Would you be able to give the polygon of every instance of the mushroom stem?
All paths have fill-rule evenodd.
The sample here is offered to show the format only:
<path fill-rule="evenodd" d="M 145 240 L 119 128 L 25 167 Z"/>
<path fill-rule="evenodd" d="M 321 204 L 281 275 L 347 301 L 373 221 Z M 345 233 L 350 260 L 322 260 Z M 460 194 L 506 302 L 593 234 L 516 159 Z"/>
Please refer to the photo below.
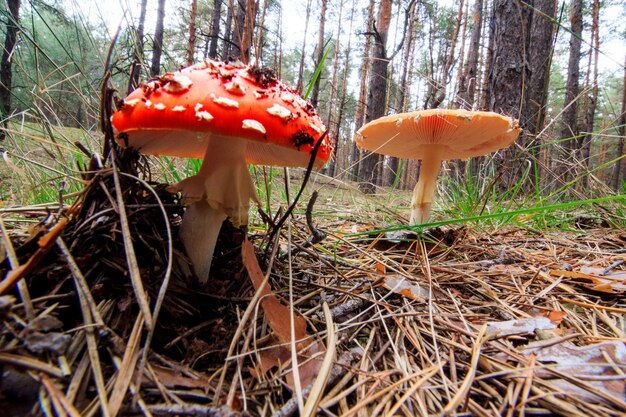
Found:
<path fill-rule="evenodd" d="M 236 227 L 247 225 L 250 198 L 258 202 L 258 198 L 246 164 L 245 154 L 247 143 L 244 139 L 226 138 L 214 135 L 207 140 L 207 147 L 202 165 L 197 175 L 187 178 L 172 188 L 182 191 L 185 202 L 190 203 L 184 215 L 180 231 L 180 236 L 200 284 L 207 283 L 216 243 L 223 221 L 229 218 Z"/>
<path fill-rule="evenodd" d="M 194 272 L 201 284 L 207 283 L 208 279 L 214 251 L 221 227 L 227 216 L 222 210 L 211 207 L 205 200 L 200 200 L 188 206 L 184 215 L 180 230 L 180 237 L 183 242 L 187 254 L 193 266 Z"/>
<path fill-rule="evenodd" d="M 426 145 L 421 164 L 419 179 L 414 189 L 412 199 L 410 215 L 410 225 L 425 223 L 429 217 L 436 188 L 438 174 L 440 169 L 444 147 L 440 145 Z"/>

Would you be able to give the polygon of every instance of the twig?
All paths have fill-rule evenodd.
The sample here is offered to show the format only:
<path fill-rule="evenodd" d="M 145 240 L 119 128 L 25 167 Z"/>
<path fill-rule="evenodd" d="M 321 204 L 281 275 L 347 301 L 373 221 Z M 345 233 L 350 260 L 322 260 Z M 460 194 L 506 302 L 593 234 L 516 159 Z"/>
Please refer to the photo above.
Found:
<path fill-rule="evenodd" d="M 268 245 L 265 252 L 263 261 L 265 262 L 269 251 L 270 245 L 274 240 L 274 238 L 281 228 L 284 223 L 291 214 L 299 200 L 309 180 L 315 161 L 317 153 L 328 133 L 327 129 L 319 139 L 311 151 L 311 156 L 299 190 L 292 203 L 288 208 L 280 219 L 272 229 L 268 239 Z"/>

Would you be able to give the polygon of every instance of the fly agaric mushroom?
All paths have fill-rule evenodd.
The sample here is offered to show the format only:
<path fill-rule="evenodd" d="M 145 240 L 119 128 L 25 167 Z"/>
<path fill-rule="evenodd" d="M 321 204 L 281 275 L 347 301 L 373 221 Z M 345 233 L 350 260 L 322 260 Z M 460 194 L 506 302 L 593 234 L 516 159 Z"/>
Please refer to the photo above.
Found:
<path fill-rule="evenodd" d="M 472 157 L 484 155 L 508 146 L 513 143 L 521 131 L 516 120 L 491 112 L 456 110 L 432 109 L 385 116 L 368 123 L 359 129 L 355 138 L 358 146 L 369 151 L 402 158 L 418 159 L 422 161 L 419 178 L 413 192 L 410 216 L 410 224 L 423 224 L 428 218 L 430 213 L 440 166 L 443 160 L 461 159 L 465 160 Z"/>
<path fill-rule="evenodd" d="M 134 147 L 144 154 L 204 158 L 198 174 L 185 179 L 172 188 L 182 192 L 184 200 L 189 205 L 183 218 L 180 235 L 199 281 L 204 284 L 207 280 L 218 234 L 223 221 L 228 217 L 236 227 L 247 225 L 250 200 L 259 201 L 246 163 L 286 166 L 308 166 L 312 151 L 319 140 L 324 140 L 317 151 L 315 166 L 321 167 L 331 155 L 331 145 L 323 134 L 325 127 L 312 106 L 291 89 L 278 80 L 271 70 L 231 63 L 208 60 L 202 63 L 154 79 L 137 89 L 121 102 L 112 117 L 117 142 L 123 146 Z"/>

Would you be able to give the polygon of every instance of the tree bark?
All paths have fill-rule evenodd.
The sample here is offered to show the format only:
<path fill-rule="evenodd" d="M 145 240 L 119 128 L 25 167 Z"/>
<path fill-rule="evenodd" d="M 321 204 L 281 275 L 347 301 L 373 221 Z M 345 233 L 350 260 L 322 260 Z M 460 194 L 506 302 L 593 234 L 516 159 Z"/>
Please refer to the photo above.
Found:
<path fill-rule="evenodd" d="M 208 53 L 209 58 L 216 59 L 217 57 L 217 52 L 218 42 L 220 30 L 220 22 L 221 12 L 222 0 L 214 0 L 213 5 L 213 9 L 211 21 L 210 40 L 209 52 Z"/>
<path fill-rule="evenodd" d="M 491 100 L 491 92 L 489 86 L 492 70 L 495 45 L 495 0 L 493 1 L 489 16 L 487 18 L 486 16 L 487 24 L 488 39 L 483 67 L 481 74 L 482 81 L 481 84 L 481 93 L 479 109 L 481 110 L 485 110 L 489 109 Z"/>
<path fill-rule="evenodd" d="M 338 84 L 337 80 L 340 66 L 339 57 L 341 43 L 340 42 L 342 25 L 343 8 L 344 2 L 341 0 L 339 4 L 339 9 L 337 29 L 335 37 L 335 42 L 333 56 L 333 65 L 332 74 L 330 82 L 330 88 L 326 111 L 327 115 L 326 125 L 328 130 L 329 137 L 335 145 L 333 150 L 333 154 L 328 169 L 329 174 L 334 177 L 338 163 L 339 147 L 343 148 L 343 144 L 340 141 L 339 128 L 338 123 L 333 122 L 335 96 L 337 92 Z M 337 107 L 337 113 L 341 113 L 343 105 L 341 98 Z M 350 20 L 349 38 L 351 34 L 352 21 Z M 354 18 L 352 14 L 351 19 Z"/>
<path fill-rule="evenodd" d="M 472 15 L 472 28 L 469 46 L 467 56 L 467 62 L 462 75 L 459 80 L 457 99 L 457 105 L 459 108 L 472 109 L 475 102 L 475 93 L 478 71 L 478 61 L 479 55 L 483 15 L 483 0 L 475 0 Z"/>
<path fill-rule="evenodd" d="M 523 111 L 524 103 L 524 89 L 530 79 L 530 70 L 528 61 L 529 35 L 532 13 L 532 6 L 519 0 L 494 0 L 493 40 L 494 44 L 489 82 L 490 98 L 489 109 L 493 111 L 519 119 Z M 520 172 L 524 165 L 515 162 L 519 157 L 519 153 L 516 147 L 511 147 L 502 152 L 503 157 L 496 161 L 501 164 L 506 160 L 509 168 L 498 167 L 501 171 L 505 189 L 511 186 L 521 177 Z"/>
<path fill-rule="evenodd" d="M 264 32 L 266 31 L 265 24 L 266 19 L 266 15 L 269 5 L 269 0 L 264 0 L 259 21 L 257 27 L 258 32 L 257 37 L 255 48 L 255 65 L 258 66 L 263 62 L 264 44 L 265 39 Z"/>
<path fill-rule="evenodd" d="M 129 79 L 130 79 L 127 91 L 128 94 L 139 86 L 139 83 L 142 65 L 144 60 L 143 53 L 144 55 L 144 34 L 147 0 L 141 0 L 140 13 L 138 24 L 135 33 L 134 58 Z"/>
<path fill-rule="evenodd" d="M 548 94 L 548 87 L 550 76 L 550 70 L 554 49 L 556 26 L 555 20 L 557 5 L 557 0 L 535 0 L 532 16 L 528 48 L 531 52 L 527 54 L 530 71 L 530 76 L 528 81 L 520 120 L 520 124 L 524 129 L 524 142 L 532 158 L 535 170 L 536 189 L 541 179 L 545 177 L 547 167 L 540 154 L 541 149 L 538 135 L 543 129 L 546 111 L 546 105 Z"/>
<path fill-rule="evenodd" d="M 463 18 L 463 0 L 461 0 L 460 3 L 451 39 L 447 57 L 444 58 L 440 78 L 436 83 L 436 88 L 432 98 L 430 108 L 438 108 L 443 102 L 446 96 L 451 73 L 454 66 L 455 59 L 455 53 L 458 36 Z"/>
<path fill-rule="evenodd" d="M 598 62 L 600 46 L 599 39 L 599 24 L 600 4 L 599 0 L 593 0 L 592 9 L 592 26 L 591 43 L 592 47 L 589 54 L 586 79 L 586 92 L 584 104 L 584 132 L 579 141 L 579 146 L 581 150 L 581 162 L 586 172 L 589 168 L 589 164 L 591 141 L 594 128 L 594 120 L 598 97 Z M 582 177 L 582 187 L 588 187 L 588 175 Z"/>
<path fill-rule="evenodd" d="M 409 25 L 407 29 L 407 37 L 404 45 L 402 57 L 402 66 L 394 105 L 394 109 L 397 113 L 406 111 L 407 107 L 407 91 L 410 87 L 411 83 L 409 81 L 409 70 L 411 59 L 411 53 L 413 49 L 414 37 L 414 22 L 415 24 L 414 11 L 415 9 L 414 4 L 409 11 Z M 389 157 L 388 161 L 389 173 L 387 180 L 387 185 L 393 185 L 396 180 L 398 173 L 398 169 L 400 165 L 400 159 L 396 157 Z"/>
<path fill-rule="evenodd" d="M 543 127 L 550 74 L 550 69 L 554 47 L 556 26 L 555 21 L 557 0 L 535 0 L 529 42 L 529 46 L 532 50 L 528 57 L 531 75 L 527 85 L 525 100 L 527 104 L 522 113 L 522 125 L 526 130 L 526 134 L 537 135 Z"/>
<path fill-rule="evenodd" d="M 613 176 L 613 187 L 616 191 L 620 191 L 626 178 L 626 162 L 624 156 L 624 151 L 626 147 L 626 54 L 625 56 L 624 63 L 623 86 L 621 110 L 621 114 L 619 118 L 618 126 L 618 140 L 616 152 L 617 157 L 620 158 L 615 165 L 615 170 Z"/>
<path fill-rule="evenodd" d="M 192 0 L 189 21 L 189 34 L 187 50 L 187 67 L 193 64 L 195 60 L 196 34 L 197 3 L 197 0 Z"/>
<path fill-rule="evenodd" d="M 160 72 L 161 56 L 162 54 L 164 31 L 165 0 L 159 0 L 158 4 L 156 25 L 153 46 L 153 51 L 151 65 L 151 76 L 156 77 Z"/>
<path fill-rule="evenodd" d="M 365 109 L 367 105 L 367 79 L 371 65 L 370 53 L 371 55 L 371 37 L 366 35 L 364 47 L 363 57 L 361 61 L 359 91 L 359 95 L 357 101 L 357 106 L 355 112 L 355 131 L 359 129 L 364 123 L 365 117 Z M 361 154 L 360 149 L 356 146 L 356 142 L 352 141 L 351 179 L 358 180 L 359 167 L 361 162 Z M 373 25 L 374 19 L 374 9 L 375 1 L 371 0 L 368 7 L 367 30 L 368 32 Z"/>
<path fill-rule="evenodd" d="M 391 17 L 392 0 L 381 0 L 376 23 L 373 28 L 373 37 L 374 37 L 371 74 L 369 78 L 368 103 L 366 107 L 365 118 L 366 123 L 374 120 L 384 115 L 385 110 L 384 106 L 387 94 L 387 82 L 389 57 L 387 57 L 386 46 L 388 33 Z M 361 182 L 362 190 L 367 193 L 373 193 L 378 179 L 376 178 L 377 166 L 381 159 L 378 154 L 370 153 L 363 157 L 360 164 L 358 177 Z"/>
<path fill-rule="evenodd" d="M 321 0 L 321 8 L 319 16 L 319 26 L 318 41 L 315 53 L 316 55 L 315 70 L 321 65 L 324 53 L 324 35 L 326 15 L 327 5 L 327 0 Z M 314 84 L 311 92 L 311 96 L 310 100 L 313 106 L 317 107 L 318 103 L 320 83 L 321 83 L 322 74 L 320 73 Z"/>
<path fill-rule="evenodd" d="M 569 52 L 568 73 L 566 87 L 566 94 L 562 116 L 562 124 L 560 134 L 561 139 L 564 140 L 562 150 L 560 157 L 561 161 L 556 161 L 555 171 L 560 175 L 562 182 L 567 182 L 574 176 L 574 168 L 575 162 L 579 154 L 577 149 L 578 143 L 576 139 L 579 131 L 578 126 L 577 115 L 579 88 L 579 78 L 580 74 L 579 69 L 581 53 L 581 39 L 583 27 L 582 11 L 583 7 L 583 0 L 572 0 L 570 8 L 570 17 L 571 33 L 569 45 Z"/>
<path fill-rule="evenodd" d="M 312 0 L 307 0 L 306 14 L 304 31 L 304 35 L 300 52 L 300 60 L 298 70 L 298 74 L 296 90 L 301 93 L 303 89 L 304 62 L 305 56 L 307 36 L 308 29 L 310 16 L 311 12 L 311 6 Z"/>
<path fill-rule="evenodd" d="M 234 5 L 235 1 L 233 0 L 229 0 L 227 9 L 227 13 L 225 23 L 225 32 L 223 41 L 222 54 L 222 59 L 225 60 L 229 59 L 231 55 L 231 51 L 233 48 L 233 34 L 232 36 L 233 28 Z"/>
<path fill-rule="evenodd" d="M 255 28 L 257 7 L 256 6 L 256 0 L 247 0 L 242 4 L 241 2 L 237 20 L 238 25 L 242 25 L 238 31 L 239 35 L 237 42 L 239 49 L 239 54 L 238 58 L 247 65 L 250 61 L 250 50 L 253 43 L 253 37 Z M 243 15 L 243 19 L 239 17 Z"/>
<path fill-rule="evenodd" d="M 18 41 L 19 23 L 20 0 L 7 0 L 7 4 L 9 12 L 6 28 L 4 48 L 2 58 L 0 65 L 0 116 L 2 119 L 2 129 L 0 132 L 0 142 L 4 140 L 6 124 L 11 112 L 12 76 L 12 62 L 11 58 Z"/>

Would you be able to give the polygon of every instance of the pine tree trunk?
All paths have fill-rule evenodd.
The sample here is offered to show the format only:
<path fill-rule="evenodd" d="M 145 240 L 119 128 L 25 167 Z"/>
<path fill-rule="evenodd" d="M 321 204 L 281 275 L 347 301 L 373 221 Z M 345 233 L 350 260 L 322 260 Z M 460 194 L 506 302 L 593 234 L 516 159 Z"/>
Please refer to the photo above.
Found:
<path fill-rule="evenodd" d="M 335 45 L 333 57 L 333 66 L 327 109 L 327 118 L 326 125 L 329 132 L 329 136 L 335 145 L 330 163 L 328 169 L 329 175 L 334 177 L 337 169 L 339 153 L 339 149 L 343 147 L 343 143 L 340 143 L 339 126 L 339 121 L 333 121 L 335 95 L 337 91 L 337 81 L 340 64 L 339 59 L 341 30 L 343 22 L 342 20 L 343 12 L 343 1 L 340 1 L 339 7 L 338 22 L 335 38 Z M 342 116 L 343 98 L 340 98 L 337 108 L 338 118 Z M 349 38 L 351 34 L 352 21 L 350 20 Z M 351 19 L 354 18 L 352 14 Z"/>
<path fill-rule="evenodd" d="M 415 8 L 413 6 L 409 11 L 409 25 L 407 29 L 407 37 L 403 48 L 401 73 L 398 82 L 398 89 L 395 100 L 394 108 L 397 113 L 406 111 L 407 105 L 407 92 L 409 89 L 411 84 L 409 80 L 409 70 L 411 59 L 411 54 L 413 49 L 414 37 L 414 22 L 415 24 L 414 12 Z M 389 173 L 387 181 L 388 185 L 393 185 L 398 175 L 398 169 L 400 165 L 400 159 L 396 157 L 389 157 L 388 161 Z"/>
<path fill-rule="evenodd" d="M 9 11 L 8 21 L 6 27 L 4 49 L 0 66 L 0 116 L 2 120 L 2 129 L 0 132 L 0 142 L 4 140 L 6 124 L 11 112 L 12 65 L 11 58 L 18 41 L 19 22 L 20 0 L 8 0 L 7 3 Z"/>
<path fill-rule="evenodd" d="M 375 28 L 372 59 L 373 59 L 370 77 L 369 78 L 368 103 L 366 107 L 365 118 L 366 123 L 374 120 L 384 115 L 387 92 L 388 65 L 389 61 L 386 51 L 386 45 L 391 16 L 392 0 L 381 0 Z M 382 159 L 376 154 L 370 153 L 363 157 L 360 164 L 358 177 L 364 192 L 368 193 L 372 193 L 376 190 L 374 184 L 378 183 L 377 172 L 378 165 Z"/>
<path fill-rule="evenodd" d="M 626 178 L 626 161 L 624 157 L 624 153 L 626 146 L 626 54 L 625 56 L 624 63 L 623 86 L 621 110 L 621 115 L 618 122 L 618 139 L 616 149 L 616 157 L 620 158 L 616 163 L 612 180 L 614 191 L 620 191 Z"/>
<path fill-rule="evenodd" d="M 555 20 L 557 0 L 535 0 L 529 43 L 532 50 L 528 57 L 531 74 L 526 91 L 526 97 L 527 105 L 522 114 L 522 125 L 530 135 L 537 135 L 542 129 L 545 116 L 545 107 L 547 98 L 550 69 L 554 47 L 554 36 L 556 28 Z"/>
<path fill-rule="evenodd" d="M 463 18 L 463 0 L 461 0 L 458 11 L 454 29 L 450 41 L 450 46 L 448 50 L 448 55 L 443 60 L 443 66 L 441 69 L 441 75 L 436 85 L 437 87 L 433 95 L 430 106 L 432 108 L 436 108 L 440 107 L 446 97 L 448 85 L 455 60 L 455 53 L 458 36 Z"/>
<path fill-rule="evenodd" d="M 528 62 L 529 36 L 529 30 L 531 26 L 532 7 L 519 0 L 494 0 L 494 19 L 493 24 L 494 48 L 489 79 L 490 101 L 489 109 L 493 111 L 519 119 L 523 109 L 523 96 L 524 88 L 530 79 L 530 70 Z M 503 156 L 498 162 L 502 164 L 505 160 L 508 164 L 507 170 L 500 165 L 505 188 L 509 187 L 522 176 L 520 170 L 525 167 L 516 161 L 520 154 L 515 147 L 511 147 L 502 152 Z"/>
<path fill-rule="evenodd" d="M 232 42 L 230 52 L 230 58 L 234 59 L 238 59 L 243 61 L 242 56 L 242 45 L 245 27 L 246 17 L 247 0 L 240 0 L 232 3 L 237 3 L 238 5 L 236 16 L 234 20 L 234 28 L 232 34 Z"/>
<path fill-rule="evenodd" d="M 257 9 L 255 0 L 245 0 L 243 8 L 241 2 L 237 20 L 238 24 L 241 24 L 239 31 L 240 36 L 238 40 L 239 52 L 239 59 L 244 63 L 248 64 L 250 61 L 250 50 L 253 43 L 253 39 L 255 27 Z"/>
<path fill-rule="evenodd" d="M 231 0 L 228 4 L 227 9 L 227 13 L 225 21 L 225 32 L 223 41 L 222 52 L 222 59 L 227 60 L 231 56 L 231 52 L 233 48 L 233 21 L 235 0 Z"/>
<path fill-rule="evenodd" d="M 187 50 L 187 65 L 189 66 L 193 64 L 195 60 L 196 33 L 197 4 L 197 0 L 192 0 L 191 4 L 191 8 L 189 20 L 189 34 Z"/>
<path fill-rule="evenodd" d="M 209 58 L 216 59 L 217 57 L 217 51 L 220 29 L 220 22 L 221 12 L 222 0 L 214 0 L 213 4 L 213 8 L 211 21 L 210 42 L 209 50 L 208 54 Z"/>
<path fill-rule="evenodd" d="M 524 129 L 525 143 L 530 154 L 535 168 L 536 188 L 546 176 L 546 165 L 542 160 L 540 153 L 541 147 L 537 135 L 542 131 L 545 117 L 551 66 L 555 40 L 556 25 L 555 21 L 557 4 L 557 0 L 535 0 L 532 17 L 528 49 L 532 49 L 527 58 L 530 68 L 530 77 L 526 85 L 524 105 L 520 119 L 520 124 Z"/>
<path fill-rule="evenodd" d="M 151 76 L 156 77 L 160 72 L 161 56 L 162 54 L 164 31 L 165 0 L 159 0 L 158 4 L 156 25 L 154 37 L 153 48 L 152 60 L 151 65 Z"/>
<path fill-rule="evenodd" d="M 579 88 L 579 68 L 581 53 L 581 39 L 583 27 L 582 11 L 583 7 L 583 0 L 572 0 L 570 11 L 570 21 L 571 33 L 569 47 L 569 52 L 568 73 L 566 87 L 565 107 L 562 113 L 562 123 L 560 137 L 564 140 L 561 155 L 561 160 L 556 162 L 555 171 L 559 174 L 561 181 L 566 182 L 573 178 L 575 171 L 575 162 L 578 158 L 579 153 L 577 149 L 579 143 L 576 139 L 579 130 L 578 127 L 577 115 Z"/>
<path fill-rule="evenodd" d="M 459 80 L 457 100 L 457 105 L 459 108 L 472 109 L 475 102 L 475 94 L 478 72 L 478 60 L 479 56 L 482 27 L 483 13 L 483 0 L 475 0 L 472 15 L 472 28 L 469 46 L 467 56 L 467 63 Z"/>
<path fill-rule="evenodd" d="M 311 6 L 312 0 L 307 0 L 306 14 L 304 31 L 304 35 L 300 52 L 300 60 L 299 64 L 296 90 L 301 93 L 303 89 L 304 64 L 306 48 L 307 35 L 311 10 Z"/>
<path fill-rule="evenodd" d="M 364 123 L 365 117 L 365 109 L 367 105 L 367 79 L 371 65 L 371 37 L 366 35 L 364 47 L 363 57 L 361 61 L 360 75 L 359 94 L 357 102 L 357 106 L 355 112 L 355 131 L 359 129 Z M 356 146 L 356 142 L 352 141 L 351 179 L 356 180 L 358 179 L 359 166 L 361 162 L 361 154 L 360 149 Z M 373 26 L 374 18 L 374 10 L 375 0 L 370 0 L 368 10 L 367 27 L 366 32 L 370 30 Z"/>
<path fill-rule="evenodd" d="M 590 154 L 591 140 L 594 128 L 594 120 L 598 97 L 598 62 L 600 46 L 599 39 L 599 14 L 600 4 L 599 0 L 593 0 L 592 9 L 592 27 L 591 40 L 592 49 L 589 54 L 586 79 L 586 87 L 584 121 L 584 135 L 579 141 L 579 146 L 581 150 L 581 161 L 585 170 L 588 171 Z M 588 175 L 582 177 L 582 186 L 586 188 L 588 185 Z"/>
<path fill-rule="evenodd" d="M 264 32 L 266 31 L 265 26 L 266 15 L 268 8 L 269 4 L 269 0 L 264 0 L 262 8 L 260 17 L 257 28 L 258 32 L 257 35 L 257 39 L 255 47 L 255 65 L 259 66 L 261 62 L 263 62 L 264 43 L 265 39 Z"/>
<path fill-rule="evenodd" d="M 490 108 L 491 96 L 491 91 L 489 85 L 493 64 L 493 60 L 495 45 L 495 4 L 496 0 L 493 0 L 490 13 L 488 17 L 486 17 L 487 23 L 488 41 L 486 50 L 484 55 L 485 57 L 481 74 L 482 79 L 481 86 L 481 93 L 479 109 L 486 110 Z"/>
<path fill-rule="evenodd" d="M 321 0 L 321 8 L 319 17 L 318 41 L 315 52 L 316 56 L 315 69 L 317 69 L 322 63 L 324 52 L 324 33 L 326 16 L 327 4 L 327 0 Z M 320 83 L 321 83 L 321 72 L 314 84 L 311 92 L 311 96 L 310 100 L 313 106 L 317 107 L 318 103 Z"/>
<path fill-rule="evenodd" d="M 144 52 L 144 32 L 146 12 L 147 4 L 147 0 L 141 0 L 140 11 L 138 24 L 135 33 L 134 58 L 129 79 L 129 84 L 127 90 L 127 94 L 128 94 L 139 86 L 139 83 L 142 65 L 144 60 L 143 56 Z"/>

